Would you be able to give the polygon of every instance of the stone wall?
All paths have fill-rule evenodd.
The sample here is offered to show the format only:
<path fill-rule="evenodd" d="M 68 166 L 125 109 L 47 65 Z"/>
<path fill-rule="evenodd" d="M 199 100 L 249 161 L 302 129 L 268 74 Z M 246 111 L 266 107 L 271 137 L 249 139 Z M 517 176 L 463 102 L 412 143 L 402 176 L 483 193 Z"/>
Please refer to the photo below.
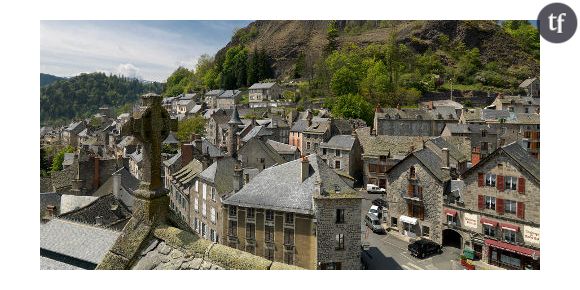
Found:
<path fill-rule="evenodd" d="M 317 224 L 316 228 L 317 242 L 317 255 L 318 265 L 326 263 L 339 262 L 342 270 L 354 270 L 361 269 L 361 199 L 356 198 L 348 199 L 342 199 L 327 198 L 323 199 L 315 199 Z M 344 209 L 344 223 L 336 224 L 336 217 L 337 209 Z M 344 249 L 337 250 L 337 241 L 336 234 L 344 234 Z"/>
<path fill-rule="evenodd" d="M 377 120 L 377 127 L 376 129 L 377 135 L 404 136 L 439 136 L 443 129 L 447 123 L 457 123 L 457 120 L 427 120 L 411 119 L 413 120 L 405 119 L 384 119 L 382 118 Z"/>
<path fill-rule="evenodd" d="M 422 200 L 415 202 L 424 206 L 424 219 L 416 217 L 418 221 L 415 227 L 415 233 L 418 237 L 422 236 L 430 239 L 440 244 L 442 243 L 442 231 L 441 222 L 443 198 L 444 187 L 442 183 L 437 180 L 419 161 L 416 157 L 412 156 L 398 164 L 387 176 L 388 181 L 387 192 L 388 214 L 387 224 L 391 226 L 391 218 L 397 218 L 397 230 L 404 234 L 404 226 L 400 219 L 401 215 L 409 216 L 407 204 L 413 202 L 406 198 L 408 185 L 410 181 L 408 177 L 409 170 L 412 165 L 415 169 L 417 184 L 422 187 Z M 429 234 L 423 236 L 423 226 L 429 227 Z"/>

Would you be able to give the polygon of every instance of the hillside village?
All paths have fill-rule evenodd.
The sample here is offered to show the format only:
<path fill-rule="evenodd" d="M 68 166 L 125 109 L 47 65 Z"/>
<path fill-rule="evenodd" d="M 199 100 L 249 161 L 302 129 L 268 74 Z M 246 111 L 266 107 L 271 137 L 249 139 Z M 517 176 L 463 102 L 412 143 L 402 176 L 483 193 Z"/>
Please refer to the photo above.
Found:
<path fill-rule="evenodd" d="M 90 118 L 76 120 L 63 127 L 41 127 L 40 148 L 60 148 L 61 161 L 40 179 L 41 269 L 351 269 L 540 269 L 540 99 L 539 78 L 521 79 L 520 95 L 496 94 L 482 97 L 478 104 L 468 107 L 450 97 L 424 100 L 414 107 L 375 105 L 371 124 L 360 119 L 337 116 L 318 103 L 298 104 L 284 97 L 286 91 L 295 90 L 293 81 L 257 82 L 245 89 L 218 89 L 167 97 L 151 93 L 143 95 L 128 113 L 116 114 L 112 108 L 102 107 Z M 178 123 L 195 118 L 203 121 L 203 131 L 188 131 L 186 138 L 178 138 Z M 439 246 L 437 254 L 413 250 L 418 241 L 430 241 Z"/>

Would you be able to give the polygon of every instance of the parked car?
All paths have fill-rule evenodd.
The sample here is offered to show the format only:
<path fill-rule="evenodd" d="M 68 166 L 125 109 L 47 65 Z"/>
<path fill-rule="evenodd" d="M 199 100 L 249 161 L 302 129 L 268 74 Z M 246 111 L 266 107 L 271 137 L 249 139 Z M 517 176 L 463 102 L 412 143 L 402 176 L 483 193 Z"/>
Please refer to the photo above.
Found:
<path fill-rule="evenodd" d="M 412 255 L 418 258 L 424 258 L 432 254 L 439 253 L 443 252 L 442 251 L 442 246 L 432 241 L 425 239 L 420 239 L 408 245 L 408 249 L 411 255 Z"/>
<path fill-rule="evenodd" d="M 372 205 L 367 213 L 373 215 L 380 219 L 382 215 L 382 208 L 378 206 L 374 205 Z"/>
<path fill-rule="evenodd" d="M 367 213 L 367 214 L 365 218 L 366 225 L 375 233 L 384 233 L 384 229 L 382 226 L 379 218 L 373 214 Z"/>
<path fill-rule="evenodd" d="M 366 188 L 368 193 L 384 193 L 387 191 L 383 188 L 380 188 L 379 186 L 372 184 L 367 184 Z"/>

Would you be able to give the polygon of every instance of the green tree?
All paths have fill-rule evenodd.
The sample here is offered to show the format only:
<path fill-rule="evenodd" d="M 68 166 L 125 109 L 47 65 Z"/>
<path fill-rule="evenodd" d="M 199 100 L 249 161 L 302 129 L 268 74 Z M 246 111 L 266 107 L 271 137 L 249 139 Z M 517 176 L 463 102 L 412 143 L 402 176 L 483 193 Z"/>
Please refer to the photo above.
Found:
<path fill-rule="evenodd" d="M 356 94 L 358 91 L 357 76 L 353 71 L 346 67 L 342 67 L 334 73 L 330 82 L 331 90 L 334 96 L 337 96 L 349 94 Z"/>
<path fill-rule="evenodd" d="M 539 30 L 527 21 L 523 20 L 507 20 L 509 21 L 504 21 L 502 26 L 504 31 L 516 39 L 520 45 L 525 51 L 533 53 L 534 57 L 539 60 L 540 45 Z"/>
<path fill-rule="evenodd" d="M 53 158 L 51 169 L 53 172 L 62 170 L 63 169 L 62 164 L 64 160 L 64 157 L 65 153 L 72 153 L 74 152 L 74 148 L 70 146 L 67 146 L 58 152 Z"/>
<path fill-rule="evenodd" d="M 327 26 L 327 45 L 326 50 L 327 54 L 332 52 L 338 48 L 338 39 L 339 33 L 338 28 L 337 21 L 334 20 L 329 22 Z"/>
<path fill-rule="evenodd" d="M 345 118 L 358 118 L 364 120 L 368 125 L 372 124 L 374 114 L 372 105 L 368 102 L 361 96 L 357 94 L 346 94 L 348 95 L 343 95 L 336 98 L 334 103 L 333 103 L 331 111 L 334 116 Z"/>
<path fill-rule="evenodd" d="M 181 142 L 184 143 L 191 141 L 191 137 L 193 133 L 200 135 L 205 135 L 205 119 L 201 116 L 198 115 L 178 122 L 178 130 L 176 134 L 177 139 Z"/>
<path fill-rule="evenodd" d="M 191 92 L 192 88 L 193 90 L 194 73 L 186 68 L 180 67 L 171 74 L 167 80 L 165 88 L 164 95 L 168 97 L 174 97 L 180 94 Z"/>

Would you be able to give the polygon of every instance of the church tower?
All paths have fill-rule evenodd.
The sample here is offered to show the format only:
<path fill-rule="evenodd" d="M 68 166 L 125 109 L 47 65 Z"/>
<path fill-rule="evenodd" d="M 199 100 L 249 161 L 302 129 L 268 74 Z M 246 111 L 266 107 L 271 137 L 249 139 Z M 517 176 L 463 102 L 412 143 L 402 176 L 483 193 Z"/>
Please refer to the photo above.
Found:
<path fill-rule="evenodd" d="M 240 119 L 236 104 L 234 106 L 232 114 L 232 115 L 229 122 L 228 121 L 229 128 L 228 132 L 227 149 L 228 153 L 231 157 L 236 158 L 237 156 L 238 143 L 237 140 L 237 133 L 239 129 L 239 125 L 243 124 L 241 120 Z"/>

